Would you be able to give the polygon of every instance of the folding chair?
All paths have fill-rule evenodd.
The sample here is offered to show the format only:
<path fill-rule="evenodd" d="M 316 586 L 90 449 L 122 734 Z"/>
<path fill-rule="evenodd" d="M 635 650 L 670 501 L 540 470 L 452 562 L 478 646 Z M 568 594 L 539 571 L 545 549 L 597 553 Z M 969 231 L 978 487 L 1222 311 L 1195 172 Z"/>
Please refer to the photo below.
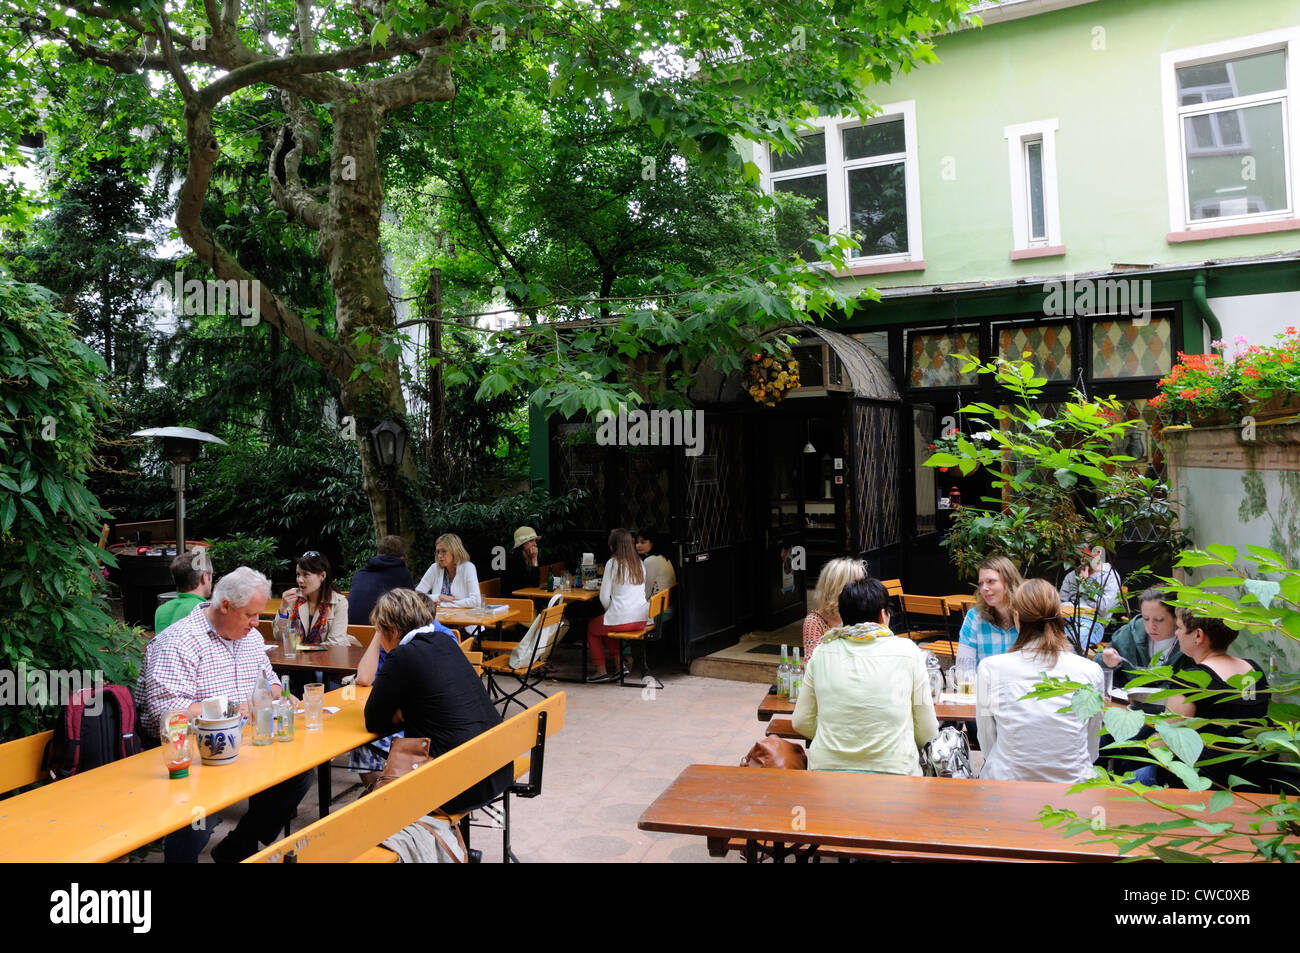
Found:
<path fill-rule="evenodd" d="M 274 620 L 268 619 L 259 619 L 256 626 L 266 642 L 275 642 L 273 630 Z"/>
<path fill-rule="evenodd" d="M 905 631 L 909 628 L 907 614 L 901 602 L 901 597 L 903 593 L 903 586 L 900 579 L 881 580 L 882 586 L 884 586 L 892 604 L 897 606 L 899 616 L 901 617 L 903 625 Z"/>
<path fill-rule="evenodd" d="M 657 638 L 662 629 L 655 628 L 662 623 L 661 616 L 667 608 L 672 586 L 652 595 L 649 602 L 648 619 L 645 627 L 639 630 L 627 631 L 614 631 L 607 633 L 610 638 L 639 642 L 641 646 L 641 673 L 637 682 L 629 687 L 643 687 L 647 675 L 654 680 L 657 689 L 663 689 L 664 685 L 658 677 L 648 670 L 646 641 Z M 620 673 L 619 686 L 628 687 L 626 678 L 629 673 L 625 669 Z"/>
<path fill-rule="evenodd" d="M 360 624 L 347 626 L 347 631 L 349 635 L 355 638 L 360 642 L 363 649 L 368 647 L 370 643 L 375 636 L 375 627 L 371 625 L 363 625 Z"/>
<path fill-rule="evenodd" d="M 955 659 L 955 649 L 948 605 L 944 597 L 938 596 L 925 596 L 903 593 L 900 597 L 910 627 L 912 615 L 941 620 L 941 628 L 919 629 L 910 629 L 904 633 L 908 638 L 919 643 L 932 643 L 925 645 L 936 654 L 951 659 Z M 946 651 L 940 650 L 933 642 L 941 639 L 947 643 Z"/>
<path fill-rule="evenodd" d="M 556 643 L 563 616 L 562 594 L 557 593 L 545 610 L 536 616 L 523 638 L 517 643 L 483 642 L 484 650 L 500 650 L 501 653 L 485 660 L 482 665 L 488 681 L 487 688 L 494 704 L 500 704 L 503 718 L 512 702 L 528 707 L 517 697 L 525 692 L 532 692 L 545 698 L 549 696 L 537 687 L 543 680 L 546 664 Z M 513 676 L 519 687 L 510 692 L 500 684 L 505 675 Z"/>

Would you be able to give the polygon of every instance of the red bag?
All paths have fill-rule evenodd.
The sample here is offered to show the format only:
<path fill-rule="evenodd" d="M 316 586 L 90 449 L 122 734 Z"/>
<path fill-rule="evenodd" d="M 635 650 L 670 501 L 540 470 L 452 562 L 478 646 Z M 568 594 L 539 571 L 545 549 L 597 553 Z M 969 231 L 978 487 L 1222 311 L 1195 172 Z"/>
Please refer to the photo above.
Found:
<path fill-rule="evenodd" d="M 751 767 L 802 770 L 807 770 L 807 756 L 804 748 L 780 737 L 770 735 L 755 743 L 739 765 L 743 767 Z"/>

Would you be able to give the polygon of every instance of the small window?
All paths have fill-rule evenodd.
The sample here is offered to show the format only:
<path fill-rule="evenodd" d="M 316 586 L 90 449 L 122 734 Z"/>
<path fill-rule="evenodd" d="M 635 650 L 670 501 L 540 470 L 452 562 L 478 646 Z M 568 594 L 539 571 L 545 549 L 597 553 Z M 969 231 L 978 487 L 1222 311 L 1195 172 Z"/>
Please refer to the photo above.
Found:
<path fill-rule="evenodd" d="M 1047 253 L 1063 254 L 1056 177 L 1055 138 L 1058 122 L 1052 119 L 1006 127 L 1004 137 L 1008 140 L 1011 177 L 1011 204 L 1013 231 L 1013 253 L 1043 250 Z"/>

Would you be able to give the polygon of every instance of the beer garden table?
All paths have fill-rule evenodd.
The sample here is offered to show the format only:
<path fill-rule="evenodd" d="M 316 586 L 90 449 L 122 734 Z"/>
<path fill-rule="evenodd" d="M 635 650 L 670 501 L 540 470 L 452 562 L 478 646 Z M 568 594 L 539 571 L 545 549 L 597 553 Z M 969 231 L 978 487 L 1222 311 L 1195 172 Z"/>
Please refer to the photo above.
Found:
<path fill-rule="evenodd" d="M 816 771 L 769 770 L 700 764 L 689 766 L 645 811 L 637 823 L 640 830 L 705 836 L 712 854 L 724 854 L 731 839 L 779 845 L 808 845 L 858 848 L 901 859 L 1076 861 L 1115 861 L 1119 856 L 1114 843 L 1092 843 L 1086 833 L 1068 838 L 1060 831 L 1043 827 L 1037 818 L 1043 806 L 1073 810 L 1086 820 L 1101 806 L 1110 826 L 1170 820 L 1171 815 L 1162 808 L 1099 788 L 1069 795 L 1071 785 L 1040 782 L 993 781 Z M 1168 789 L 1152 796 L 1173 803 L 1205 803 L 1211 794 Z M 1214 821 L 1234 821 L 1244 826 L 1256 816 L 1235 804 L 1205 818 Z M 1277 797 L 1253 795 L 1253 801 L 1275 803 Z M 1147 849 L 1139 847 L 1137 854 L 1151 856 Z M 1261 836 L 1271 835 L 1266 823 Z"/>
<path fill-rule="evenodd" d="M 379 737 L 365 730 L 364 708 L 370 689 L 349 686 L 326 694 L 324 705 L 341 709 L 333 714 L 325 713 L 323 729 L 307 731 L 301 714 L 297 717 L 294 741 L 254 747 L 250 729 L 246 729 L 236 760 L 226 765 L 199 765 L 197 758 L 186 779 L 169 780 L 158 747 L 0 801 L 0 862 L 109 862 L 193 822 L 196 808 L 208 815 L 315 767 L 328 777 L 331 759 Z"/>

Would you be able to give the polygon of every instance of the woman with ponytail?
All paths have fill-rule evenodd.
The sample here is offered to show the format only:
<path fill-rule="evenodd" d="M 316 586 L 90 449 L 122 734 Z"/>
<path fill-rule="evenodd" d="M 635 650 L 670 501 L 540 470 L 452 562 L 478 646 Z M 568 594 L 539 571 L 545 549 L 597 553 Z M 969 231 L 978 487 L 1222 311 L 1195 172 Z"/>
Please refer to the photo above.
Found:
<path fill-rule="evenodd" d="M 1100 711 L 1084 724 L 1068 706 L 1068 699 L 1056 698 L 1036 700 L 1023 699 L 1044 677 L 1065 678 L 1102 692 L 1102 674 L 1098 664 L 1074 654 L 1065 631 L 1058 591 L 1047 579 L 1028 579 L 1017 588 L 1010 601 L 1018 637 L 1008 653 L 988 657 L 979 663 L 977 674 L 976 717 L 979 738 L 986 755 L 980 778 L 989 779 L 1075 783 L 1093 778 L 1098 751 L 1098 735 L 1102 717 Z"/>

